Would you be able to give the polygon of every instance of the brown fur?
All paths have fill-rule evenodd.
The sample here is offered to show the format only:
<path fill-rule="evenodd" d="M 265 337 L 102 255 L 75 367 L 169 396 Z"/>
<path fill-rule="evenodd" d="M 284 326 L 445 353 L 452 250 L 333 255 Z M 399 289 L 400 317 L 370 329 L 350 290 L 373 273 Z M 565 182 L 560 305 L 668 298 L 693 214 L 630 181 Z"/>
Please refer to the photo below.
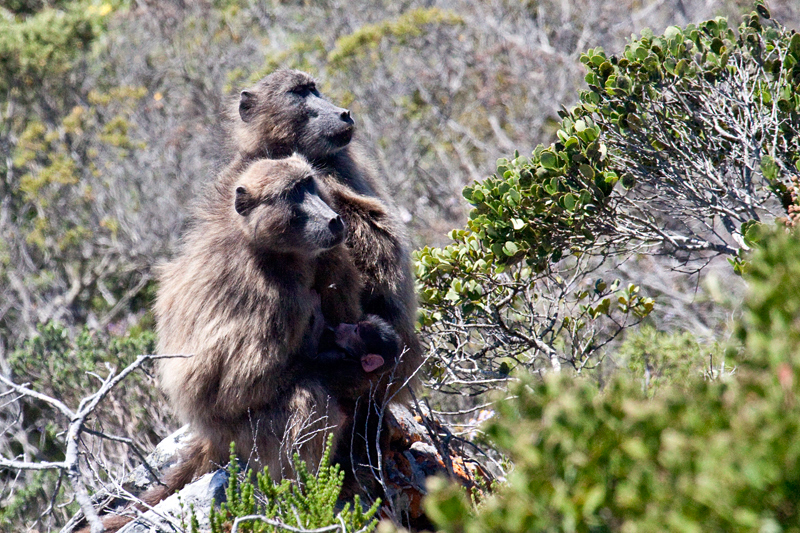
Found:
<path fill-rule="evenodd" d="M 214 470 L 227 461 L 230 443 L 235 442 L 237 456 L 255 470 L 268 466 L 274 479 L 292 475 L 291 457 L 295 452 L 310 465 L 318 464 L 324 450 L 326 431 L 341 424 L 344 413 L 319 380 L 305 377 L 304 361 L 315 354 L 322 323 L 318 291 L 336 304 L 325 304 L 328 314 L 351 320 L 360 315 L 359 301 L 360 279 L 342 243 L 345 228 L 331 229 L 336 214 L 325 202 L 325 192 L 315 190 L 312 167 L 296 156 L 280 160 L 259 160 L 246 167 L 234 181 L 219 181 L 205 194 L 178 257 L 160 268 L 160 285 L 154 310 L 157 321 L 159 353 L 191 355 L 160 360 L 159 381 L 179 419 L 190 424 L 193 437 L 177 466 L 167 473 L 164 486 L 149 491 L 141 499 L 151 506 L 200 475 Z M 321 222 L 312 217 L 298 229 L 296 211 L 307 204 L 323 212 Z M 111 516 L 105 524 L 112 531 L 131 519 Z M 292 191 L 303 184 L 305 193 L 301 202 Z"/>
<path fill-rule="evenodd" d="M 217 454 L 209 460 L 221 463 L 228 454 L 229 443 L 235 440 L 239 457 L 253 460 L 256 466 L 268 465 L 278 478 L 288 465 L 286 454 L 281 458 L 273 451 L 279 449 L 290 418 L 308 416 L 315 409 L 318 416 L 326 414 L 327 394 L 321 386 L 302 380 L 297 364 L 298 358 L 314 352 L 309 324 L 314 318 L 316 296 L 312 293 L 319 256 L 338 264 L 346 251 L 341 245 L 326 251 L 288 231 L 291 206 L 283 195 L 297 179 L 312 174 L 311 168 L 297 157 L 278 161 L 261 160 L 252 164 L 234 184 L 219 183 L 198 211 L 198 223 L 188 234 L 182 254 L 161 269 L 161 283 L 155 307 L 159 338 L 159 353 L 194 354 L 188 358 L 165 359 L 160 365 L 160 382 L 180 419 L 190 423 L 197 438 L 210 441 Z M 234 190 L 243 186 L 256 195 L 256 203 L 267 203 L 247 221 L 234 211 Z M 300 453 L 310 463 L 321 458 L 322 435 Z M 337 279 L 338 289 L 358 290 L 358 277 L 348 273 L 348 278 Z M 338 417 L 335 408 L 327 415 Z"/>
<path fill-rule="evenodd" d="M 234 180 L 246 162 L 259 158 L 280 158 L 297 151 L 311 161 L 321 180 L 329 190 L 331 205 L 345 220 L 347 227 L 346 244 L 354 266 L 362 276 L 361 304 L 363 312 L 378 315 L 391 323 L 407 347 L 397 376 L 400 382 L 412 375 L 421 362 L 421 348 L 415 332 L 416 299 L 413 286 L 408 241 L 403 224 L 396 215 L 397 211 L 377 181 L 366 157 L 349 143 L 353 129 L 347 110 L 319 102 L 315 81 L 307 74 L 292 70 L 280 70 L 264 78 L 253 87 L 242 92 L 237 108 L 238 116 L 232 116 L 235 125 L 233 137 L 237 154 L 226 172 L 218 179 L 223 183 Z M 326 114 L 332 119 L 320 124 L 308 117 Z M 323 294 L 323 306 L 330 305 Z M 325 315 L 329 323 L 338 322 Z M 304 100 L 314 100 L 312 113 L 312 106 Z M 337 113 L 343 118 L 336 123 Z"/>

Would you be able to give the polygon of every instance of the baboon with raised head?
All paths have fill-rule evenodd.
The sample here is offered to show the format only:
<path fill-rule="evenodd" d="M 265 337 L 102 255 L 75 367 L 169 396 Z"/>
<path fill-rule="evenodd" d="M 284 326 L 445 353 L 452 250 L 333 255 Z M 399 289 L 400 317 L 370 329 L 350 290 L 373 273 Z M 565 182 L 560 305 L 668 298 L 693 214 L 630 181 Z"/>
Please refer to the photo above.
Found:
<path fill-rule="evenodd" d="M 335 106 L 320 96 L 312 76 L 295 70 L 279 70 L 265 77 L 251 88 L 242 91 L 232 119 L 235 124 L 233 135 L 236 152 L 235 160 L 219 178 L 220 183 L 235 181 L 236 177 L 250 161 L 260 158 L 281 158 L 296 152 L 309 159 L 329 192 L 332 208 L 341 215 L 348 227 L 345 242 L 351 258 L 363 281 L 360 300 L 363 312 L 376 315 L 388 321 L 399 334 L 406 349 L 396 375 L 396 381 L 401 383 L 415 372 L 421 361 L 421 350 L 414 328 L 416 305 L 407 239 L 403 223 L 398 218 L 397 211 L 376 179 L 367 159 L 351 143 L 354 130 L 354 122 L 348 110 Z M 339 293 L 321 294 L 326 321 L 331 324 L 356 321 L 361 317 L 330 316 L 330 308 L 335 306 L 333 301 L 343 294 Z"/>

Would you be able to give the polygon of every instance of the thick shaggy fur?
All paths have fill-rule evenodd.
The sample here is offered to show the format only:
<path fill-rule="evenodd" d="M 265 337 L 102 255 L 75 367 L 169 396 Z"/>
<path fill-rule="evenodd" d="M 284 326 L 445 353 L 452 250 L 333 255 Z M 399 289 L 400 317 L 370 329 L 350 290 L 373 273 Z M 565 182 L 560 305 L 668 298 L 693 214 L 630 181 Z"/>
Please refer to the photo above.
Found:
<path fill-rule="evenodd" d="M 339 409 L 328 404 L 328 395 L 323 386 L 298 375 L 299 360 L 315 352 L 313 328 L 316 297 L 312 291 L 320 252 L 339 262 L 347 252 L 342 246 L 333 247 L 318 236 L 292 231 L 292 203 L 287 193 L 299 179 L 313 174 L 312 168 L 296 157 L 278 161 L 262 160 L 251 165 L 234 184 L 218 183 L 197 211 L 197 222 L 187 235 L 182 254 L 162 268 L 155 310 L 158 326 L 159 354 L 192 354 L 187 358 L 163 359 L 159 367 L 160 382 L 179 418 L 191 424 L 195 438 L 212 451 L 206 468 L 225 461 L 231 440 L 236 442 L 238 455 L 258 467 L 268 465 L 277 478 L 286 470 L 293 448 L 278 454 L 283 440 L 292 444 L 304 440 L 301 433 L 321 429 L 312 419 L 327 414 L 335 426 Z M 298 449 L 302 457 L 310 462 L 320 459 L 325 437 L 320 434 Z M 260 208 L 244 216 L 236 212 L 237 191 L 245 190 Z M 358 289 L 358 277 L 350 275 L 333 284 L 348 293 Z"/>
<path fill-rule="evenodd" d="M 306 360 L 315 355 L 322 324 L 318 292 L 327 293 L 337 303 L 327 311 L 349 319 L 359 316 L 360 279 L 357 272 L 342 266 L 353 263 L 342 243 L 345 233 L 340 217 L 329 207 L 324 191 L 317 190 L 313 169 L 303 158 L 291 157 L 280 160 L 258 160 L 244 168 L 234 180 L 220 180 L 209 189 L 196 209 L 194 222 L 177 257 L 160 268 L 160 283 L 155 306 L 160 353 L 184 355 L 159 361 L 159 381 L 179 419 L 190 424 L 193 438 L 183 453 L 179 464 L 166 474 L 163 486 L 157 487 L 141 496 L 151 506 L 200 475 L 214 470 L 227 461 L 231 442 L 235 442 L 237 456 L 258 471 L 267 465 L 274 479 L 292 475 L 291 458 L 296 451 L 308 464 L 318 464 L 323 453 L 327 429 L 344 424 L 344 413 L 320 380 L 306 375 Z M 104 526 L 112 532 L 131 519 L 124 517 L 108 517 Z"/>

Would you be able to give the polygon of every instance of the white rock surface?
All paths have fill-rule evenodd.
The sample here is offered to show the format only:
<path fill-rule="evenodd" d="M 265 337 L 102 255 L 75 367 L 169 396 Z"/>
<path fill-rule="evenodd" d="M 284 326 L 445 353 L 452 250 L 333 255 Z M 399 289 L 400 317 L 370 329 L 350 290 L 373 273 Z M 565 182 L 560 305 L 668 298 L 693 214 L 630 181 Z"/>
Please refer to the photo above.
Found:
<path fill-rule="evenodd" d="M 208 517 L 212 502 L 219 504 L 225 500 L 225 490 L 228 478 L 227 473 L 223 468 L 215 472 L 207 474 L 175 494 L 167 498 L 132 522 L 123 527 L 118 533 L 173 533 L 189 527 L 191 509 L 193 508 L 201 529 L 206 529 L 210 527 Z"/>

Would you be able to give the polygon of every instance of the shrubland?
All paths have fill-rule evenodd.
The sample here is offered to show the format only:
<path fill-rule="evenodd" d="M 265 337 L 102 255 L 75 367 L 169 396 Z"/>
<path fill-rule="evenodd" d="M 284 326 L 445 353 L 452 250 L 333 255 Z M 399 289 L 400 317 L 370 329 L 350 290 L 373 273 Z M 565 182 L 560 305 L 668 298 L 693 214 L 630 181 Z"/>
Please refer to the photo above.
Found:
<path fill-rule="evenodd" d="M 736 334 L 741 344 L 725 353 L 725 372 L 710 374 L 700 360 L 689 374 L 677 371 L 666 374 L 667 382 L 651 395 L 641 366 L 632 364 L 630 372 L 618 372 L 602 389 L 593 380 L 554 373 L 537 380 L 525 376 L 511 388 L 511 398 L 497 404 L 498 414 L 486 429 L 489 438 L 509 457 L 515 468 L 497 492 L 474 507 L 459 490 L 436 482 L 428 502 L 429 513 L 441 531 L 794 531 L 798 530 L 797 497 L 800 484 L 798 377 L 800 373 L 798 316 L 800 235 L 780 229 L 768 234 L 748 258 L 750 290 Z M 674 356 L 682 353 L 679 345 L 650 345 L 638 353 L 654 350 Z"/>
<path fill-rule="evenodd" d="M 800 16 L 793 2 L 756 3 L 600 2 L 363 2 L 104 2 L 6 2 L 0 9 L 0 148 L 0 229 L 0 359 L 2 375 L 74 406 L 110 372 L 154 348 L 150 314 L 155 265 L 175 249 L 191 199 L 226 160 L 224 120 L 227 96 L 280 65 L 308 70 L 322 79 L 323 92 L 354 111 L 361 135 L 414 235 L 421 307 L 421 333 L 429 348 L 427 401 L 457 408 L 459 421 L 490 401 L 496 413 L 481 439 L 510 461 L 509 479 L 475 507 L 454 489 L 436 485 L 427 508 L 440 529 L 453 531 L 536 530 L 791 530 L 798 522 L 792 499 L 797 490 L 796 405 L 797 238 L 781 229 L 796 225 L 799 199 L 800 36 L 789 28 Z M 130 376 L 89 421 L 94 431 L 133 437 L 131 444 L 83 434 L 81 448 L 95 490 L 139 462 L 137 453 L 167 434 L 172 426 L 147 371 Z M 0 528 L 48 530 L 62 526 L 76 507 L 67 483 L 57 473 L 0 470 Z M 45 404 L 4 391 L 2 456 L 41 462 L 63 460 L 65 420 Z M 692 291 L 707 269 L 742 275 L 750 291 L 743 310 L 668 303 L 693 299 Z M 717 339 L 670 327 L 708 313 Z M 683 280 L 675 290 L 650 291 L 668 269 Z M 733 342 L 725 339 L 728 315 L 736 317 Z M 275 495 L 281 503 L 294 489 L 286 486 Z M 740 26 L 736 14 L 752 7 Z"/>

